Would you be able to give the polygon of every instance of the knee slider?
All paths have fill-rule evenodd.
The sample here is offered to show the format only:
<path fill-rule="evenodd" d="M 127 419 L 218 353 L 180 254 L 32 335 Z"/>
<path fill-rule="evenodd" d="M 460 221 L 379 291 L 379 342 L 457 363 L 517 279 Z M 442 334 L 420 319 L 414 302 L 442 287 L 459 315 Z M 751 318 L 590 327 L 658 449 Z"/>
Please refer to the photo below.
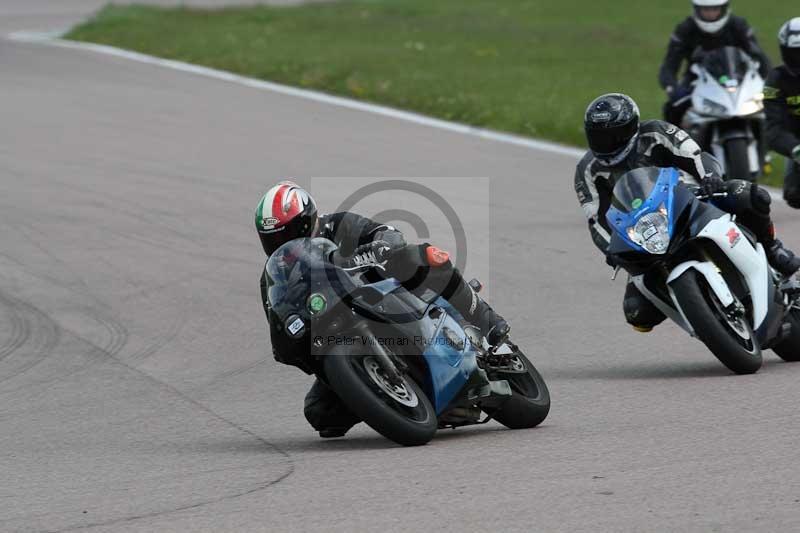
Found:
<path fill-rule="evenodd" d="M 641 305 L 641 301 L 637 298 L 632 297 L 628 297 L 623 300 L 623 310 L 626 320 L 630 324 L 635 324 L 639 316 Z"/>
<path fill-rule="evenodd" d="M 433 246 L 428 246 L 426 249 L 426 260 L 428 265 L 432 267 L 437 268 L 448 265 L 450 261 L 449 253 L 443 250 Z"/>
<path fill-rule="evenodd" d="M 634 327 L 651 328 L 659 324 L 665 320 L 666 316 L 651 303 L 643 297 L 633 296 L 628 296 L 623 301 L 623 309 L 626 321 Z"/>

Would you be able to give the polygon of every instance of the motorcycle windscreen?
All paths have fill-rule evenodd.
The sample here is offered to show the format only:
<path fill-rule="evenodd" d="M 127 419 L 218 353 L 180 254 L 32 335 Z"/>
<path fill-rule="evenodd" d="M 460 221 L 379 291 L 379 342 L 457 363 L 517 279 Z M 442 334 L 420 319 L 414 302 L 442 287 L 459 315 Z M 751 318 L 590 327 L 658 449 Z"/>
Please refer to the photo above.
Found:
<path fill-rule="evenodd" d="M 308 318 L 311 308 L 310 295 L 319 294 L 324 300 L 325 308 L 332 308 L 340 299 L 340 295 L 347 294 L 353 290 L 352 282 L 349 277 L 329 262 L 328 257 L 338 247 L 329 240 L 321 238 L 300 238 L 287 242 L 276 250 L 269 258 L 266 268 L 268 287 L 268 301 L 273 311 L 283 320 L 292 313 Z"/>
<path fill-rule="evenodd" d="M 742 50 L 735 47 L 724 47 L 704 53 L 702 64 L 705 69 L 723 86 L 731 86 L 736 82 L 741 82 L 749 70 L 752 59 Z"/>
<path fill-rule="evenodd" d="M 624 213 L 630 213 L 640 209 L 645 202 L 649 199 L 657 182 L 661 174 L 661 169 L 657 167 L 648 167 L 634 170 L 625 174 L 619 178 L 613 190 L 611 203 L 614 208 Z"/>

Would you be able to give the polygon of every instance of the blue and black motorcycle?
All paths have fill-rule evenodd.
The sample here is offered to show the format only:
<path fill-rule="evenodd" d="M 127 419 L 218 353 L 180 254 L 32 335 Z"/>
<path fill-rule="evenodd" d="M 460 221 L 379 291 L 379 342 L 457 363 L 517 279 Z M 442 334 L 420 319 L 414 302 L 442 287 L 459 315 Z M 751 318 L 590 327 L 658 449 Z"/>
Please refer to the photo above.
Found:
<path fill-rule="evenodd" d="M 275 321 L 296 344 L 300 368 L 315 374 L 334 390 L 353 413 L 382 435 L 402 445 L 413 446 L 427 443 L 438 429 L 485 423 L 492 418 L 512 429 L 531 428 L 540 424 L 548 415 L 551 400 L 546 384 L 536 368 L 509 339 L 496 348 L 488 346 L 478 330 L 469 324 L 443 299 L 433 294 L 419 297 L 405 289 L 394 279 L 370 280 L 364 270 L 342 268 L 340 262 L 332 260 L 338 248 L 328 239 L 306 238 L 288 242 L 273 253 L 267 263 L 268 299 Z M 471 287 L 480 291 L 479 282 L 472 280 Z"/>
<path fill-rule="evenodd" d="M 738 374 L 755 373 L 762 365 L 762 349 L 771 348 L 786 361 L 800 361 L 800 310 L 797 279 L 783 277 L 769 266 L 763 247 L 745 227 L 738 225 L 732 216 L 713 205 L 714 197 L 705 202 L 695 194 L 698 189 L 691 176 L 684 176 L 678 169 L 653 167 L 634 170 L 620 177 L 613 190 L 612 203 L 606 214 L 606 220 L 613 233 L 608 252 L 611 259 L 627 270 L 639 291 L 663 313 L 692 336 L 700 339 L 726 367 Z"/>

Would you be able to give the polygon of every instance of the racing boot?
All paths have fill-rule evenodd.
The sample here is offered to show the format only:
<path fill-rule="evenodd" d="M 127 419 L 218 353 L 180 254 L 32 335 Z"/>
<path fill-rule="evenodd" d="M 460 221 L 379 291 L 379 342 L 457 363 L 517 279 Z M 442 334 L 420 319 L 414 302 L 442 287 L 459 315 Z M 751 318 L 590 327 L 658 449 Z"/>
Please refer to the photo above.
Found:
<path fill-rule="evenodd" d="M 317 378 L 306 396 L 304 404 L 304 414 L 308 422 L 318 431 L 321 438 L 336 438 L 344 436 L 360 419 L 349 410 L 334 392 Z"/>
<path fill-rule="evenodd" d="M 482 299 L 478 295 L 460 275 L 456 273 L 458 277 L 456 287 L 448 300 L 459 313 L 468 321 L 477 327 L 486 338 L 490 346 L 495 346 L 506 339 L 510 331 L 510 325 L 499 315 Z"/>
<path fill-rule="evenodd" d="M 499 315 L 484 301 L 476 295 L 478 301 L 476 314 L 478 318 L 472 322 L 478 327 L 486 338 L 490 346 L 496 346 L 507 338 L 510 331 L 510 326 L 503 317 Z"/>
<path fill-rule="evenodd" d="M 771 266 L 785 277 L 789 277 L 796 273 L 800 267 L 800 259 L 790 250 L 784 247 L 780 240 L 774 239 L 772 243 L 766 246 L 766 253 L 768 261 Z"/>
<path fill-rule="evenodd" d="M 626 286 L 623 304 L 623 309 L 626 320 L 636 331 L 643 333 L 651 332 L 653 328 L 665 320 L 666 316 L 639 291 L 633 283 L 629 281 Z"/>

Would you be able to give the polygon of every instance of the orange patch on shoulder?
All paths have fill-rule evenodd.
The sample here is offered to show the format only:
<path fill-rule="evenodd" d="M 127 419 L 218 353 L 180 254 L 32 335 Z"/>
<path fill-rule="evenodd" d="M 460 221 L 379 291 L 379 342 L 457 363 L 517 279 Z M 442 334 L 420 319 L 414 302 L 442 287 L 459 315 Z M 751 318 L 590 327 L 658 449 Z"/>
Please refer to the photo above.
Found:
<path fill-rule="evenodd" d="M 445 251 L 433 246 L 428 246 L 426 253 L 426 257 L 429 265 L 435 267 L 439 267 L 447 263 L 450 258 L 448 252 Z"/>

